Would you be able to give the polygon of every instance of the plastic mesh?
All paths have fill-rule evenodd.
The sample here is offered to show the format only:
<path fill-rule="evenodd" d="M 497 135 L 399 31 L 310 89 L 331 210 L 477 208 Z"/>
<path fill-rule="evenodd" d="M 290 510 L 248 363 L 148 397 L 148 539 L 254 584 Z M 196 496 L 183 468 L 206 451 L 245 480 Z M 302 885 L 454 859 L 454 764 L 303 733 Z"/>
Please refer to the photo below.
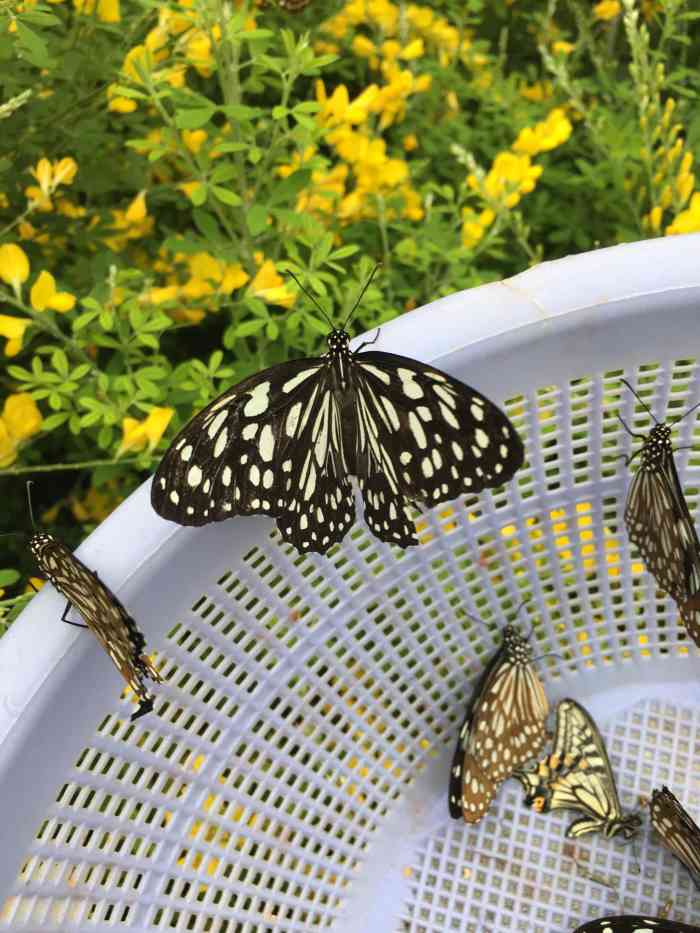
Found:
<path fill-rule="evenodd" d="M 500 641 L 500 629 L 523 600 L 522 626 L 534 623 L 532 641 L 539 664 L 548 691 L 585 700 L 593 674 L 597 699 L 620 688 L 630 664 L 648 664 L 650 686 L 662 671 L 661 658 L 681 660 L 692 651 L 674 608 L 630 553 L 621 515 L 629 474 L 618 457 L 637 448 L 616 417 L 618 409 L 631 429 L 647 433 L 650 421 L 613 372 L 512 399 L 506 407 L 527 445 L 527 465 L 506 489 L 428 512 L 418 524 L 421 547 L 397 553 L 358 527 L 330 557 L 301 556 L 272 536 L 217 579 L 203 580 L 201 599 L 180 613 L 160 652 L 163 678 L 153 715 L 130 725 L 126 699 L 103 722 L 59 790 L 0 917 L 0 929 L 92 930 L 299 931 L 340 927 L 369 881 L 380 880 L 372 924 L 346 928 L 388 931 L 516 930 L 561 931 L 610 910 L 656 911 L 671 896 L 679 917 L 692 908 L 690 881 L 659 847 L 642 843 L 638 875 L 631 849 L 598 839 L 575 844 L 584 869 L 612 883 L 619 895 L 576 872 L 563 836 L 569 814 L 540 816 L 524 809 L 516 784 L 505 785 L 491 814 L 475 829 L 447 820 L 447 766 L 470 686 Z M 604 730 L 625 804 L 665 781 L 692 811 L 699 812 L 697 712 L 693 704 L 650 699 L 641 704 L 631 695 Z M 658 418 L 680 413 L 700 395 L 694 361 L 641 367 L 638 387 Z M 692 512 L 697 508 L 699 454 L 681 451 L 677 460 Z M 678 447 L 699 441 L 694 415 L 679 424 Z M 410 826 L 396 823 L 408 799 L 421 803 Z M 397 853 L 400 864 L 384 867 L 376 857 L 382 850 Z"/>

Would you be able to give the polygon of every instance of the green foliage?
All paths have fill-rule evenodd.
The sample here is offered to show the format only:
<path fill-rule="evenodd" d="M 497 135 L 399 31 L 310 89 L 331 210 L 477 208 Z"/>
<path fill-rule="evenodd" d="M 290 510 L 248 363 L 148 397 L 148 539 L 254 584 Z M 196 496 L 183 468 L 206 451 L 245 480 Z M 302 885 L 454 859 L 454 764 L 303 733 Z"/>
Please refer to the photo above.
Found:
<path fill-rule="evenodd" d="M 618 15 L 602 20 L 584 0 L 468 0 L 418 6 L 374 0 L 364 17 L 356 0 L 345 5 L 315 0 L 301 16 L 214 0 L 196 0 L 190 5 L 142 0 L 85 0 L 47 4 L 25 2 L 0 4 L 0 57 L 3 91 L 0 143 L 0 334 L 9 341 L 0 381 L 0 478 L 8 493 L 7 528 L 27 528 L 22 474 L 60 466 L 52 485 L 38 481 L 39 506 L 59 505 L 54 516 L 73 544 L 146 476 L 176 430 L 212 397 L 243 377 L 290 356 L 321 352 L 328 324 L 285 273 L 294 271 L 334 321 L 343 321 L 376 262 L 383 266 L 352 321 L 356 333 L 450 292 L 515 273 L 529 262 L 691 226 L 692 156 L 700 129 L 697 108 L 698 15 L 688 0 L 624 0 Z M 31 397 L 38 410 L 31 432 L 19 437 L 10 401 L 28 418 Z M 2 249 L 18 245 L 29 260 L 29 275 L 12 280 L 20 259 Z M 43 271 L 55 276 L 55 289 L 42 304 L 38 280 Z M 76 171 L 60 177 L 59 160 L 73 160 Z M 29 326 L 13 339 L 12 319 Z M 7 578 L 3 586 L 18 592 L 19 581 Z M 11 561 L 29 569 L 18 551 Z"/>

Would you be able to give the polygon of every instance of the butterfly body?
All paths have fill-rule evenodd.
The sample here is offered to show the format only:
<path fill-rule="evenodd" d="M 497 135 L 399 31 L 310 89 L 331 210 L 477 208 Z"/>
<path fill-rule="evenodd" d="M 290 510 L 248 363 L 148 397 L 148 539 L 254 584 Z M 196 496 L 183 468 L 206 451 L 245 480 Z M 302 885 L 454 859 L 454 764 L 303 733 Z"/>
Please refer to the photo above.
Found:
<path fill-rule="evenodd" d="M 651 823 L 661 838 L 664 844 L 675 857 L 680 860 L 690 874 L 696 887 L 700 889 L 700 829 L 670 790 L 664 785 L 662 790 L 654 790 L 649 805 Z"/>
<path fill-rule="evenodd" d="M 147 677 L 156 682 L 161 682 L 161 677 L 145 654 L 146 642 L 135 621 L 112 591 L 64 545 L 52 535 L 44 532 L 36 532 L 30 537 L 29 546 L 36 563 L 52 585 L 75 607 L 104 648 L 126 682 L 140 699 L 139 707 L 132 717 L 132 721 L 150 711 L 153 706 L 153 697 L 146 689 L 144 681 Z"/>
<path fill-rule="evenodd" d="M 364 502 L 365 521 L 378 539 L 403 547 L 418 544 L 411 511 L 415 504 L 434 505 L 507 482 L 524 461 L 522 442 L 506 416 L 482 394 L 434 368 L 403 356 L 376 351 L 351 351 L 347 332 L 336 328 L 328 335 L 328 351 L 322 356 L 278 364 L 247 379 L 227 391 L 192 419 L 176 438 L 156 471 L 151 494 L 152 506 L 163 517 L 185 525 L 200 525 L 238 515 L 265 514 L 275 518 L 283 539 L 302 551 L 324 552 L 341 541 L 355 520 L 355 493 L 349 477 L 355 476 Z"/>
<path fill-rule="evenodd" d="M 636 813 L 624 814 L 621 808 L 614 778 L 603 740 L 593 720 L 581 705 L 570 699 L 564 699 L 558 705 L 553 753 L 532 768 L 519 770 L 515 775 L 525 789 L 525 802 L 539 812 L 561 809 L 577 810 L 586 814 L 568 826 L 566 837 L 575 838 L 590 832 L 599 832 L 608 838 L 620 834 L 626 839 L 632 838 L 639 830 L 641 819 Z"/>
<path fill-rule="evenodd" d="M 500 785 L 511 773 L 539 752 L 545 740 L 544 723 L 548 714 L 548 703 L 540 680 L 533 668 L 531 648 L 515 627 L 509 625 L 504 628 L 502 644 L 485 669 L 472 693 L 460 731 L 451 767 L 448 792 L 448 809 L 452 818 L 471 823 L 478 822 L 486 813 Z"/>
<path fill-rule="evenodd" d="M 575 933 L 700 933 L 700 927 L 662 918 L 651 918 L 634 915 L 627 915 L 623 916 L 613 916 L 590 921 L 576 928 Z"/>

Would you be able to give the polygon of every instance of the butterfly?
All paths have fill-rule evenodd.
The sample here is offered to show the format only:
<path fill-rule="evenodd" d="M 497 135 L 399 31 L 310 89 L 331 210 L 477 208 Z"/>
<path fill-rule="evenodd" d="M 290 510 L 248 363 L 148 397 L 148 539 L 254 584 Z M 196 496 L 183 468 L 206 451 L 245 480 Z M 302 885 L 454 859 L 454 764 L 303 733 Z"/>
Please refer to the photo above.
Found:
<path fill-rule="evenodd" d="M 377 539 L 403 547 L 418 544 L 410 507 L 416 502 L 431 506 L 507 482 L 524 462 L 523 444 L 507 416 L 483 395 L 430 365 L 399 355 L 375 351 L 350 350 L 346 322 L 341 329 L 333 328 L 327 338 L 328 350 L 324 356 L 288 361 L 263 370 L 228 390 L 197 414 L 175 439 L 157 469 L 151 489 L 151 502 L 158 515 L 184 525 L 201 525 L 239 515 L 264 514 L 275 517 L 282 539 L 302 551 L 324 552 L 341 541 L 355 520 L 355 495 L 349 476 L 356 476 L 364 502 L 364 518 Z"/>
<path fill-rule="evenodd" d="M 700 933 L 700 927 L 661 918 L 650 918 L 634 915 L 614 916 L 590 921 L 576 928 L 572 933 Z"/>
<path fill-rule="evenodd" d="M 660 588 L 669 594 L 679 606 L 681 617 L 691 638 L 700 647 L 700 543 L 680 483 L 674 461 L 671 439 L 671 426 L 657 422 L 647 436 L 636 434 L 632 435 L 643 440 L 643 445 L 631 459 L 641 453 L 641 461 L 630 486 L 625 507 L 624 518 L 630 540 L 636 547 Z M 652 412 L 640 397 L 636 396 L 653 417 Z M 627 381 L 621 381 L 636 395 Z"/>
<path fill-rule="evenodd" d="M 450 772 L 448 795 L 449 816 L 475 824 L 485 815 L 501 783 L 518 768 L 539 752 L 545 740 L 544 724 L 549 712 L 548 702 L 540 679 L 533 667 L 531 648 L 515 626 L 507 625 L 503 631 L 502 644 L 482 674 L 471 696 L 459 734 Z"/>
<path fill-rule="evenodd" d="M 96 572 L 91 570 L 53 535 L 35 530 L 29 539 L 29 548 L 39 568 L 50 582 L 68 601 L 60 620 L 73 624 L 67 617 L 70 607 L 74 606 L 102 645 L 128 685 L 139 699 L 139 707 L 130 717 L 134 721 L 152 710 L 154 699 L 145 686 L 145 677 L 160 684 L 162 678 L 145 653 L 146 641 L 135 621 L 117 597 L 99 578 Z M 29 500 L 30 515 L 34 526 L 34 520 Z"/>
<path fill-rule="evenodd" d="M 688 870 L 696 887 L 700 887 L 700 829 L 670 790 L 664 785 L 661 790 L 654 790 L 649 805 L 651 822 L 666 847 Z"/>
<path fill-rule="evenodd" d="M 633 838 L 641 825 L 641 819 L 637 813 L 623 814 L 610 764 L 603 740 L 593 720 L 584 708 L 572 699 L 564 699 L 557 704 L 555 738 L 552 753 L 537 765 L 528 769 L 519 769 L 514 775 L 522 784 L 526 793 L 525 802 L 539 813 L 557 809 L 581 810 L 585 815 L 571 823 L 566 832 L 567 838 L 575 838 L 590 832 L 602 832 L 607 838 L 621 833 L 626 839 Z"/>

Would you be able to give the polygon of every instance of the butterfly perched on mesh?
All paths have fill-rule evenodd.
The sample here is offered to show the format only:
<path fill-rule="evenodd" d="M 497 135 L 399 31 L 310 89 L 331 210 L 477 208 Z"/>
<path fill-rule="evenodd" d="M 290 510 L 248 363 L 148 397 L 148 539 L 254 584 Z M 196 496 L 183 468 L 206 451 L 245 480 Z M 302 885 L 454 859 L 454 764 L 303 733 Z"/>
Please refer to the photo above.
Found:
<path fill-rule="evenodd" d="M 29 539 L 29 548 L 39 568 L 49 581 L 68 601 L 61 620 L 73 624 L 67 617 L 70 607 L 75 607 L 104 648 L 126 682 L 138 698 L 140 707 L 130 716 L 133 722 L 153 709 L 154 698 L 145 687 L 145 677 L 160 684 L 162 678 L 145 653 L 146 641 L 135 621 L 117 597 L 99 578 L 96 572 L 91 570 L 53 535 L 35 530 Z"/>
<path fill-rule="evenodd" d="M 637 834 L 642 820 L 637 813 L 624 814 L 621 808 L 614 778 L 603 740 L 593 720 L 584 708 L 572 699 L 564 699 L 557 704 L 555 735 L 552 753 L 538 764 L 530 768 L 520 769 L 514 775 L 525 788 L 525 802 L 539 812 L 561 809 L 577 810 L 586 814 L 570 825 L 566 831 L 567 838 L 575 838 L 590 832 L 600 832 L 608 838 L 621 833 L 627 840 Z"/>
<path fill-rule="evenodd" d="M 671 596 L 679 607 L 681 617 L 690 636 L 700 647 L 700 544 L 677 473 L 671 439 L 672 429 L 669 425 L 657 422 L 647 436 L 628 432 L 643 441 L 642 446 L 628 461 L 641 454 L 641 461 L 630 486 L 625 507 L 624 518 L 630 540 L 635 544 L 647 568 L 653 575 L 659 587 Z M 625 380 L 621 380 L 635 395 L 653 418 L 653 413 Z M 691 408 L 683 417 L 695 410 Z"/>
<path fill-rule="evenodd" d="M 269 368 L 230 388 L 193 418 L 174 440 L 156 471 L 151 492 L 152 505 L 159 515 L 183 525 L 201 525 L 239 515 L 264 514 L 275 517 L 282 538 L 302 552 L 324 552 L 341 541 L 355 520 L 355 496 L 350 476 L 357 477 L 368 527 L 378 539 L 403 547 L 418 544 L 410 506 L 421 503 L 431 506 L 507 482 L 523 463 L 523 444 L 506 415 L 483 395 L 430 365 L 386 352 L 350 350 L 345 321 L 342 329 L 333 329 L 328 336 L 328 352 L 323 356 L 289 361 Z"/>
<path fill-rule="evenodd" d="M 670 790 L 664 785 L 661 790 L 654 790 L 649 805 L 650 817 L 652 825 L 661 838 L 664 845 L 686 867 L 696 887 L 700 889 L 700 829 Z"/>
<path fill-rule="evenodd" d="M 541 681 L 533 666 L 531 647 L 515 626 L 509 625 L 503 629 L 502 644 L 485 669 L 472 693 L 459 734 L 450 772 L 448 792 L 448 805 L 450 817 L 470 823 L 478 822 L 487 812 L 500 784 L 517 769 L 539 752 L 545 740 L 545 721 L 549 713 L 548 702 Z"/>
<path fill-rule="evenodd" d="M 700 927 L 676 921 L 659 918 L 651 918 L 635 915 L 626 915 L 624 916 L 611 916 L 590 921 L 576 928 L 572 933 L 700 933 Z"/>

